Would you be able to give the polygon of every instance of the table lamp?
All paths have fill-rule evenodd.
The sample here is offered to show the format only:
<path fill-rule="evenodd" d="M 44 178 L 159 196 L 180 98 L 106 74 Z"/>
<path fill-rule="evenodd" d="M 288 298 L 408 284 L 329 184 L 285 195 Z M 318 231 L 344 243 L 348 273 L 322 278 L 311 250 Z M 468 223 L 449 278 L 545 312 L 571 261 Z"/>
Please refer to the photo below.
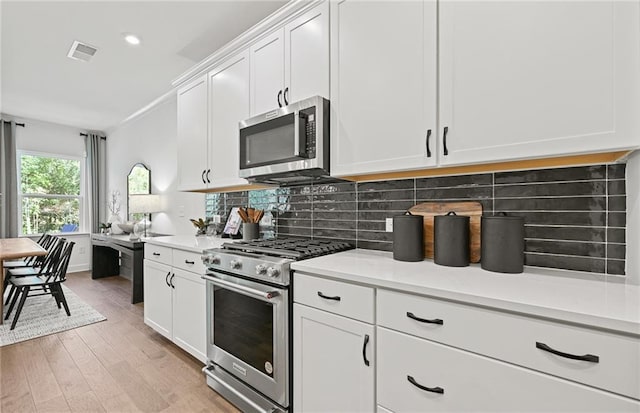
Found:
<path fill-rule="evenodd" d="M 132 214 L 138 213 L 145 214 L 145 220 L 147 220 L 147 217 L 152 213 L 161 211 L 160 195 L 155 194 L 147 194 L 143 195 L 129 195 L 129 213 Z M 144 237 L 147 237 L 147 231 L 148 221 L 144 223 Z"/>

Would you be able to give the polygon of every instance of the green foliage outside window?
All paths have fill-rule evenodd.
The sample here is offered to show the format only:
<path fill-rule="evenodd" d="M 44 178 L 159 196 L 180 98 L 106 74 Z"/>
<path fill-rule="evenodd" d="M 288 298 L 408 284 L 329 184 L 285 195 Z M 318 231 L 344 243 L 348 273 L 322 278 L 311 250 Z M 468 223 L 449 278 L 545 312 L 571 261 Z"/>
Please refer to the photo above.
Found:
<path fill-rule="evenodd" d="M 80 224 L 81 165 L 79 160 L 57 158 L 51 157 L 23 154 L 20 158 L 20 185 L 22 196 L 22 234 L 36 234 L 46 232 L 77 231 Z"/>

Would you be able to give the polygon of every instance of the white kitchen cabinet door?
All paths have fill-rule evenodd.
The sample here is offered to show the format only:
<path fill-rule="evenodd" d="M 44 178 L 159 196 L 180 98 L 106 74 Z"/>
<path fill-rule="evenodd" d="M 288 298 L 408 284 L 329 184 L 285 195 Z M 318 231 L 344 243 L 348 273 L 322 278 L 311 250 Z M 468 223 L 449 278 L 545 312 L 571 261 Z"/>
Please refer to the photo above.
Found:
<path fill-rule="evenodd" d="M 179 89 L 177 93 L 177 130 L 178 152 L 178 190 L 188 190 L 203 189 L 207 187 L 205 179 L 208 167 L 207 154 L 208 131 L 207 86 L 207 77 L 205 74 Z"/>
<path fill-rule="evenodd" d="M 375 410 L 374 380 L 375 368 L 375 346 L 374 329 L 371 325 L 294 303 L 294 350 L 294 412 L 371 412 Z"/>
<path fill-rule="evenodd" d="M 239 122 L 250 116 L 249 75 L 250 77 L 249 51 L 246 50 L 228 60 L 209 72 L 210 108 L 210 121 L 209 162 L 211 170 L 209 187 L 216 188 L 247 184 L 246 180 L 239 177 Z"/>
<path fill-rule="evenodd" d="M 367 2 L 346 0 L 331 3 L 331 147 L 332 175 L 345 175 L 424 168 L 436 165 L 436 85 L 437 1 L 395 1 Z"/>
<path fill-rule="evenodd" d="M 440 78 L 440 165 L 464 164 L 623 149 L 640 146 L 638 97 L 639 89 L 639 2 L 616 1 L 445 1 L 439 4 Z M 446 126 L 446 154 L 443 133 Z"/>
<path fill-rule="evenodd" d="M 285 73 L 285 88 L 283 97 L 290 103 L 318 95 L 329 99 L 329 3 L 325 2 L 315 7 L 286 25 L 284 29 L 285 41 L 285 63 L 284 67 Z"/>
<path fill-rule="evenodd" d="M 377 379 L 377 403 L 392 412 L 471 412 L 475 411 L 496 412 L 639 412 L 640 402 L 586 386 L 447 346 L 383 328 L 377 327 L 378 362 Z"/>
<path fill-rule="evenodd" d="M 284 29 L 280 28 L 271 34 L 262 39 L 250 47 L 251 85 L 251 116 L 260 114 L 284 106 Z"/>
<path fill-rule="evenodd" d="M 206 362 L 206 294 L 205 283 L 198 274 L 174 268 L 172 270 L 173 277 L 170 281 L 173 286 L 173 341 L 182 348 L 204 363 Z"/>
<path fill-rule="evenodd" d="M 164 336 L 171 340 L 172 336 L 172 289 L 168 283 L 171 276 L 171 267 L 145 259 L 143 276 L 144 280 L 144 319 L 145 323 Z"/>

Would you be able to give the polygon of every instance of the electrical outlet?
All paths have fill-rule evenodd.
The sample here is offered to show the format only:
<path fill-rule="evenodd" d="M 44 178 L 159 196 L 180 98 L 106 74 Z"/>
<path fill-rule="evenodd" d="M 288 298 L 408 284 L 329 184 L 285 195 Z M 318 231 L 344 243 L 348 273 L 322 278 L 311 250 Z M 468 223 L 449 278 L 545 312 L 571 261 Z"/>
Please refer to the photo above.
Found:
<path fill-rule="evenodd" d="M 386 232 L 393 232 L 393 218 L 386 218 Z"/>
<path fill-rule="evenodd" d="M 221 215 L 212 215 L 211 220 L 212 223 L 216 224 L 220 224 L 221 222 Z"/>
<path fill-rule="evenodd" d="M 266 212 L 260 222 L 262 225 L 267 226 L 272 226 L 273 224 L 273 217 L 271 213 L 270 212 Z"/>

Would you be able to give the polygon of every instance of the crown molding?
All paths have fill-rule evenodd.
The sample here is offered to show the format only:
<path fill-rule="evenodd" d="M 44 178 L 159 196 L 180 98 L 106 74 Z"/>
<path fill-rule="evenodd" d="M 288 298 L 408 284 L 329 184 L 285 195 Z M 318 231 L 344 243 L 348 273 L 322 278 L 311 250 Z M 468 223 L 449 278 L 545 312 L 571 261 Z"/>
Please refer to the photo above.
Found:
<path fill-rule="evenodd" d="M 262 36 L 272 31 L 274 27 L 284 24 L 286 21 L 291 20 L 309 9 L 323 2 L 323 0 L 292 0 L 279 9 L 256 24 L 209 56 L 182 74 L 172 81 L 172 86 L 176 87 L 204 73 L 217 63 L 223 60 L 241 49 L 258 40 Z"/>
<path fill-rule="evenodd" d="M 167 101 L 176 95 L 176 89 L 172 87 L 172 89 L 160 96 L 127 117 L 118 123 L 112 126 L 108 127 L 104 132 L 108 135 L 114 131 L 126 124 L 132 121 L 141 117 L 147 113 L 151 111 L 161 104 Z"/>

